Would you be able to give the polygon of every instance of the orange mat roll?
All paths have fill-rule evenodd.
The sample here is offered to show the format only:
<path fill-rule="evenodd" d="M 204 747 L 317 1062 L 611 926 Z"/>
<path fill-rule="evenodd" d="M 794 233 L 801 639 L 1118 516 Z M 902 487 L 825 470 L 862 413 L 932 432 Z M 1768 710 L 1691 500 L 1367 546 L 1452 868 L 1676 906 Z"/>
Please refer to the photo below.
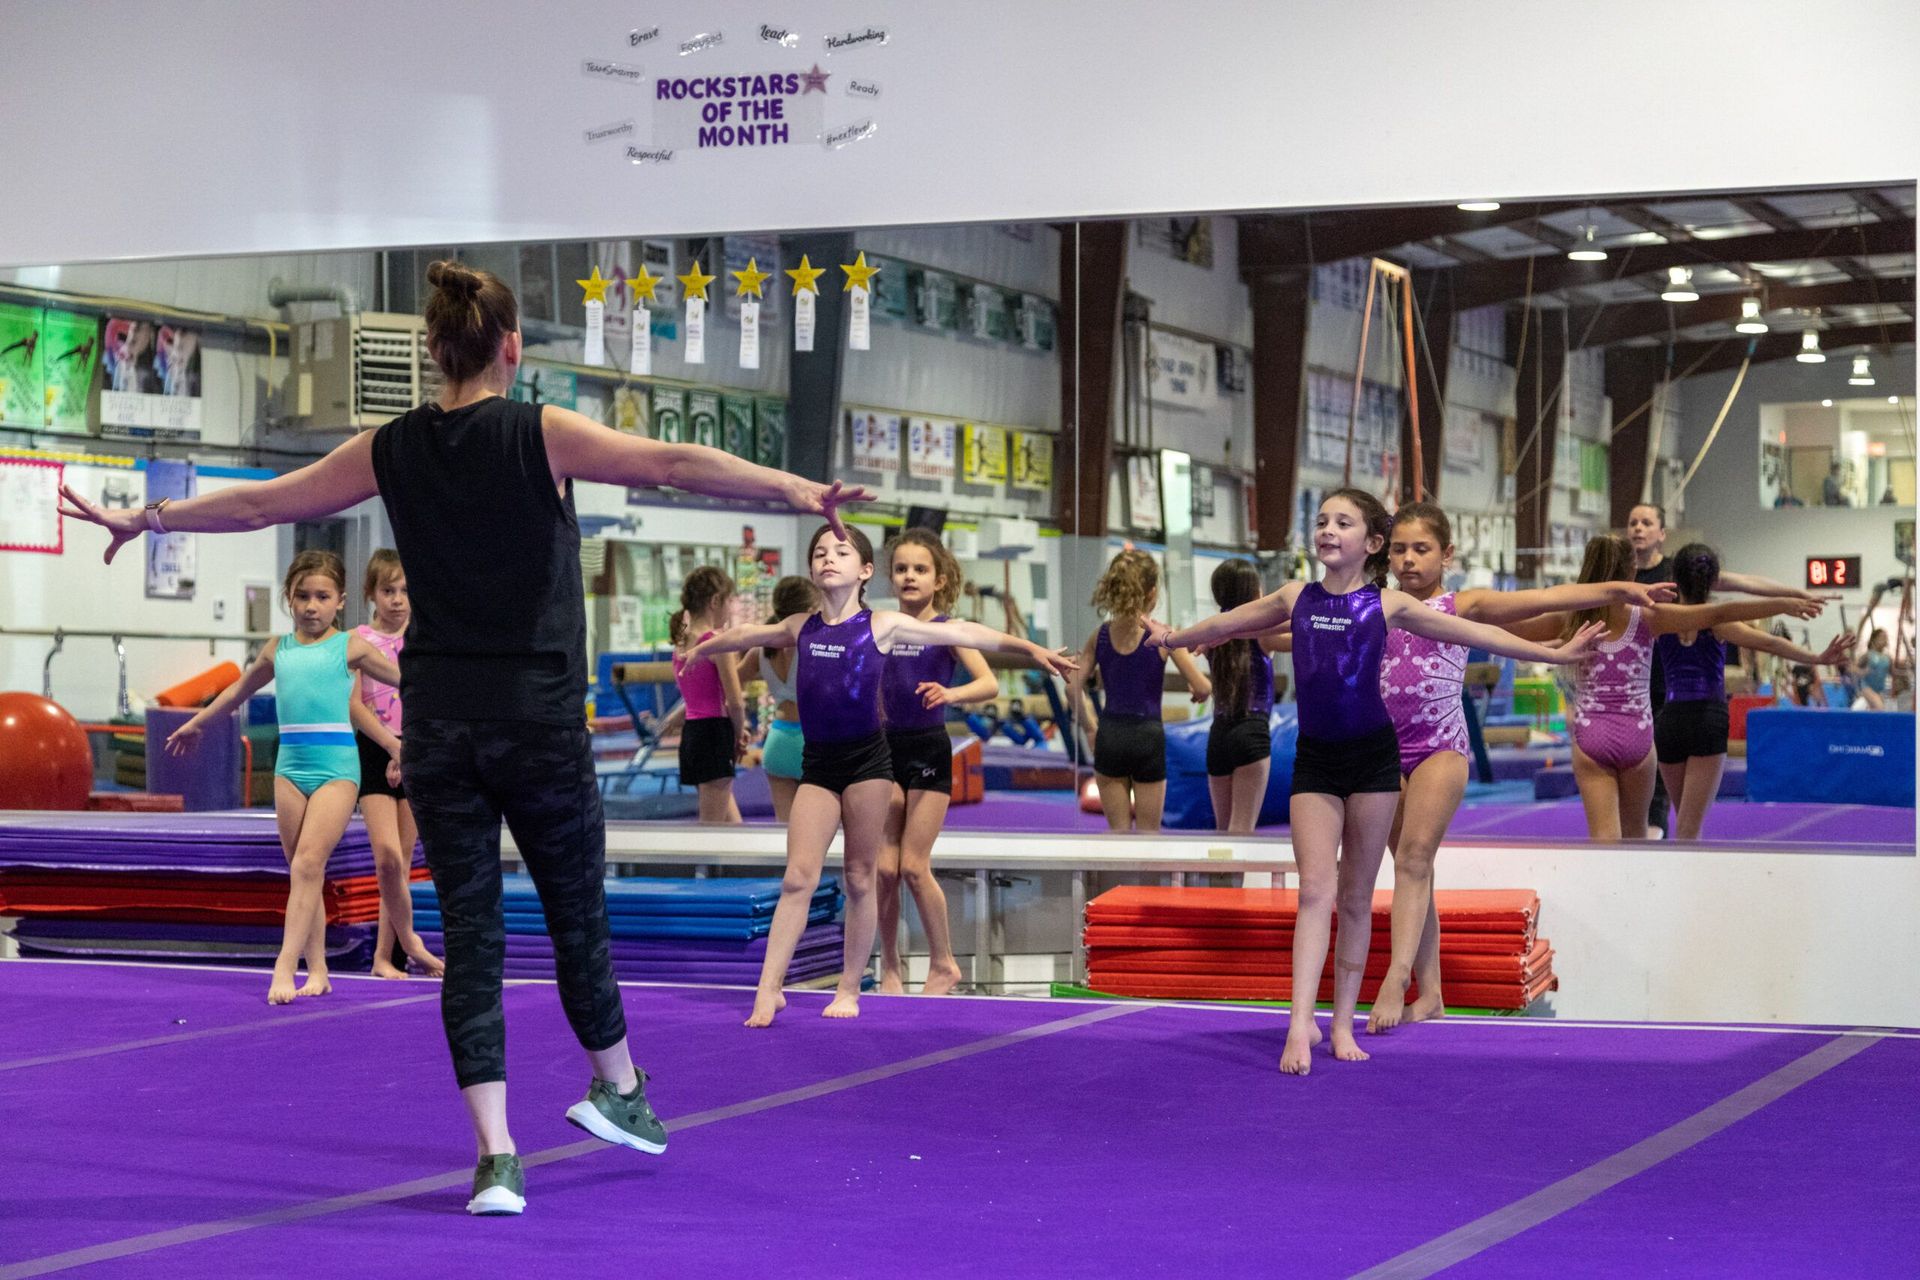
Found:
<path fill-rule="evenodd" d="M 233 662 L 225 662 L 157 694 L 154 700 L 158 706 L 176 708 L 191 708 L 200 707 L 241 678 L 241 669 Z"/>

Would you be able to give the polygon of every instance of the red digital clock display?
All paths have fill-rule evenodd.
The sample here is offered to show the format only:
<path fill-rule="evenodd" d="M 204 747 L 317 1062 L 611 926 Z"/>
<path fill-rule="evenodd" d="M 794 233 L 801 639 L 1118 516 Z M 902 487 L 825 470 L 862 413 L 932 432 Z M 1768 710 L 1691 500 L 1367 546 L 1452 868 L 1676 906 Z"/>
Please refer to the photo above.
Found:
<path fill-rule="evenodd" d="M 1857 556 L 1842 557 L 1809 557 L 1806 562 L 1806 585 L 1808 589 L 1851 589 L 1860 585 L 1861 557 Z"/>

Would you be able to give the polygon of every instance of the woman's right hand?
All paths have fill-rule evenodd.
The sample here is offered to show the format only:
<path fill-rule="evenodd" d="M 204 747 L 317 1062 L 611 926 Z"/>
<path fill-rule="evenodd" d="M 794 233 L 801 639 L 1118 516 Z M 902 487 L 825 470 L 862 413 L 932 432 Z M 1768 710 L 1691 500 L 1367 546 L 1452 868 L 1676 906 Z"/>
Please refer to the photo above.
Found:
<path fill-rule="evenodd" d="M 197 718 L 183 725 L 172 734 L 165 743 L 165 749 L 169 755 L 177 757 L 184 756 L 198 745 L 202 730 Z"/>
<path fill-rule="evenodd" d="M 63 484 L 60 490 L 62 501 L 60 508 L 61 515 L 100 525 L 111 534 L 110 541 L 103 560 L 110 564 L 121 546 L 147 531 L 145 510 L 133 509 L 104 509 L 76 493 L 70 486 Z"/>

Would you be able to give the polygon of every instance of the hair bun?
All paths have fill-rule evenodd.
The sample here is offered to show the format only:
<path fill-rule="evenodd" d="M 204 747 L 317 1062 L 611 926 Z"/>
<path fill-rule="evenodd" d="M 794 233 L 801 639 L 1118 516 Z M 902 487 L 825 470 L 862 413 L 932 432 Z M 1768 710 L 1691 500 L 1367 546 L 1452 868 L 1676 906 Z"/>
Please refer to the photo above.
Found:
<path fill-rule="evenodd" d="M 431 263 L 427 271 L 427 281 L 434 288 L 463 299 L 476 297 L 483 284 L 482 275 L 473 268 L 456 260 L 441 260 Z"/>

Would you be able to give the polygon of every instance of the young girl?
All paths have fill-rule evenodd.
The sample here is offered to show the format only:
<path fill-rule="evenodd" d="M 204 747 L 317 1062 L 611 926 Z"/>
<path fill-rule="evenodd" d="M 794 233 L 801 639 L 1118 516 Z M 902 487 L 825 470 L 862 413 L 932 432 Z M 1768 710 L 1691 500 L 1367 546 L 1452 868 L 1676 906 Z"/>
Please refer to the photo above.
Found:
<path fill-rule="evenodd" d="M 1272 653 L 1286 649 L 1286 640 L 1271 633 L 1254 639 L 1236 639 L 1214 646 L 1207 654 L 1215 704 L 1206 753 L 1209 790 L 1218 831 L 1237 833 L 1253 832 L 1267 790 L 1271 751 L 1270 715 L 1274 700 Z M 1258 569 L 1248 560 L 1236 559 L 1221 563 L 1210 578 L 1213 597 L 1224 613 L 1252 602 L 1261 595 Z"/>
<path fill-rule="evenodd" d="M 345 571 L 338 557 L 328 552 L 306 551 L 295 557 L 284 582 L 283 598 L 295 620 L 295 631 L 270 641 L 244 675 L 172 735 L 165 746 L 170 753 L 184 755 L 197 741 L 205 724 L 232 711 L 271 681 L 276 683 L 280 735 L 275 772 L 275 805 L 281 842 L 291 870 L 283 939 L 267 997 L 271 1004 L 287 1004 L 296 996 L 326 995 L 330 989 L 325 952 L 325 911 L 321 893 L 326 863 L 352 815 L 362 768 L 349 717 L 355 673 L 365 673 L 391 686 L 400 684 L 399 667 L 371 644 L 356 635 L 335 631 L 333 623 L 344 601 Z M 309 979 L 296 990 L 294 977 L 304 954 Z"/>
<path fill-rule="evenodd" d="M 945 896 L 931 867 L 931 852 L 949 807 L 952 785 L 952 740 L 945 727 L 945 707 L 997 697 L 1000 686 L 977 649 L 895 641 L 883 671 L 883 708 L 895 783 L 878 868 L 878 927 L 882 955 L 880 991 L 900 994 L 904 989 L 899 943 L 900 889 L 903 879 L 914 898 L 929 945 L 929 972 L 923 989 L 926 994 L 947 994 L 960 980 L 961 972 L 953 953 Z M 889 545 L 889 575 L 902 614 L 916 622 L 944 622 L 961 589 L 960 566 L 936 533 L 911 527 Z M 967 684 L 947 687 L 957 662 L 967 670 Z"/>
<path fill-rule="evenodd" d="M 1399 1023 L 1441 1016 L 1443 1008 L 1439 959 L 1439 925 L 1432 898 L 1434 857 L 1465 792 L 1469 743 L 1462 688 L 1468 648 L 1398 629 L 1389 635 L 1380 673 L 1381 693 L 1398 738 L 1402 791 L 1388 844 L 1393 853 L 1392 960 L 1369 1016 L 1368 1033 L 1383 1033 Z M 1453 553 L 1449 520 L 1439 505 L 1422 502 L 1402 506 L 1395 515 L 1387 551 L 1398 589 L 1436 612 L 1504 628 L 1529 640 L 1550 641 L 1559 631 L 1558 619 L 1541 616 L 1559 611 L 1621 603 L 1643 607 L 1675 598 L 1672 585 L 1612 582 L 1507 592 L 1485 590 L 1443 591 L 1443 576 Z M 1403 1001 L 1410 980 L 1417 976 L 1421 995 L 1410 1010 Z"/>
<path fill-rule="evenodd" d="M 1849 644 L 1846 636 L 1837 636 L 1824 652 L 1816 653 L 1746 623 L 1728 621 L 1695 631 L 1662 633 L 1654 643 L 1656 658 L 1665 675 L 1666 700 L 1655 713 L 1654 740 L 1658 768 L 1675 808 L 1675 839 L 1698 840 L 1706 814 L 1716 798 L 1727 753 L 1729 722 L 1725 683 L 1726 646 L 1766 653 L 1811 667 L 1845 664 Z M 1720 572 L 1720 560 L 1711 547 L 1691 542 L 1673 557 L 1673 576 L 1682 604 L 1704 606 Z"/>
<path fill-rule="evenodd" d="M 1868 650 L 1852 667 L 1857 677 L 1860 696 L 1868 709 L 1881 710 L 1886 709 L 1891 670 L 1891 658 L 1888 652 L 1889 638 L 1885 628 L 1875 628 L 1871 635 Z"/>
<path fill-rule="evenodd" d="M 804 736 L 801 730 L 794 679 L 795 655 L 789 650 L 764 648 L 751 651 L 740 671 L 741 682 L 762 679 L 775 705 L 773 715 L 767 725 L 762 746 L 762 766 L 768 779 L 776 820 L 784 825 L 788 821 L 802 773 Z M 815 610 L 818 600 L 811 581 L 804 577 L 790 576 L 778 580 L 772 594 L 772 613 L 767 622 L 771 624 Z"/>
<path fill-rule="evenodd" d="M 1819 601 L 1799 598 L 1775 598 L 1716 604 L 1657 604 L 1644 608 L 1623 604 L 1579 610 L 1563 616 L 1562 633 L 1568 635 L 1595 622 L 1605 622 L 1606 639 L 1595 646 L 1592 658 L 1574 669 L 1576 698 L 1568 718 L 1573 742 L 1573 767 L 1593 840 L 1645 839 L 1655 771 L 1649 685 L 1654 638 L 1661 635 L 1688 633 L 1730 622 L 1748 621 L 1784 613 L 1803 619 L 1816 616 L 1822 607 Z M 1605 533 L 1589 540 L 1579 578 L 1580 583 L 1628 581 L 1634 577 L 1633 549 L 1625 538 Z"/>
<path fill-rule="evenodd" d="M 691 657 L 693 646 L 726 628 L 734 591 L 732 579 L 717 566 L 703 565 L 693 570 L 682 585 L 681 608 L 670 621 L 670 636 L 675 649 L 672 666 L 685 708 L 679 751 L 680 782 L 697 787 L 700 822 L 736 824 L 742 820 L 732 789 L 736 761 L 747 740 L 744 702 L 736 661 L 729 655 L 697 660 Z"/>
<path fill-rule="evenodd" d="M 444 964 L 428 950 L 413 927 L 409 881 L 417 830 L 400 778 L 402 707 L 399 690 L 370 676 L 356 677 L 355 695 L 349 707 L 360 761 L 359 804 L 376 863 L 381 902 L 372 971 L 378 978 L 405 979 L 407 969 L 393 961 L 396 941 L 406 957 L 432 976 L 443 976 Z M 376 549 L 368 563 L 362 592 L 374 606 L 373 623 L 356 627 L 354 632 L 397 666 L 411 614 L 404 572 L 395 550 Z"/>
<path fill-rule="evenodd" d="M 1337 898 L 1340 919 L 1331 1041 L 1337 1059 L 1366 1060 L 1353 1035 L 1353 1020 L 1370 944 L 1372 895 L 1400 791 L 1399 745 L 1380 691 L 1380 670 L 1390 628 L 1527 660 L 1561 663 L 1580 659 L 1600 629 L 1590 625 L 1558 649 L 1430 609 L 1405 593 L 1384 589 L 1390 519 L 1377 499 L 1361 490 L 1340 489 L 1327 496 L 1316 517 L 1315 547 L 1326 574 L 1319 583 L 1290 582 L 1263 598 L 1179 631 L 1158 630 L 1161 647 L 1189 646 L 1270 632 L 1290 621 L 1300 724 L 1289 815 L 1301 882 L 1291 968 L 1292 1008 L 1280 1069 L 1286 1073 L 1307 1075 L 1320 1033 L 1312 1018 L 1329 943 L 1330 917 Z"/>
<path fill-rule="evenodd" d="M 1165 797 L 1165 741 L 1162 714 L 1163 677 L 1167 654 L 1147 641 L 1149 616 L 1157 603 L 1158 569 L 1150 554 L 1131 548 L 1118 552 L 1097 585 L 1091 602 L 1110 618 L 1088 640 L 1079 659 L 1080 676 L 1069 684 L 1072 704 L 1083 725 L 1094 756 L 1094 775 L 1110 830 L 1159 832 Z M 1211 685 L 1185 648 L 1177 648 L 1170 654 L 1198 703 L 1209 697 Z M 1086 679 L 1095 675 L 1105 694 L 1105 710 L 1097 715 L 1086 693 Z"/>
<path fill-rule="evenodd" d="M 824 526 L 814 533 L 807 550 L 812 580 L 821 597 L 819 610 L 775 624 L 722 631 L 693 647 L 691 659 L 755 647 L 797 648 L 797 701 L 804 736 L 803 774 L 787 831 L 787 866 L 749 1027 L 768 1027 L 785 1002 L 781 989 L 836 827 L 846 828 L 843 884 L 847 898 L 843 971 L 826 1017 L 856 1018 L 861 982 L 872 950 L 876 919 L 874 876 L 895 781 L 880 707 L 886 657 L 896 645 L 946 645 L 1024 654 L 1051 672 L 1067 676 L 1075 668 L 1072 660 L 1027 641 L 966 621 L 925 622 L 895 611 L 869 611 L 864 602 L 864 586 L 873 574 L 873 551 L 866 535 L 851 527 L 843 539 Z"/>

